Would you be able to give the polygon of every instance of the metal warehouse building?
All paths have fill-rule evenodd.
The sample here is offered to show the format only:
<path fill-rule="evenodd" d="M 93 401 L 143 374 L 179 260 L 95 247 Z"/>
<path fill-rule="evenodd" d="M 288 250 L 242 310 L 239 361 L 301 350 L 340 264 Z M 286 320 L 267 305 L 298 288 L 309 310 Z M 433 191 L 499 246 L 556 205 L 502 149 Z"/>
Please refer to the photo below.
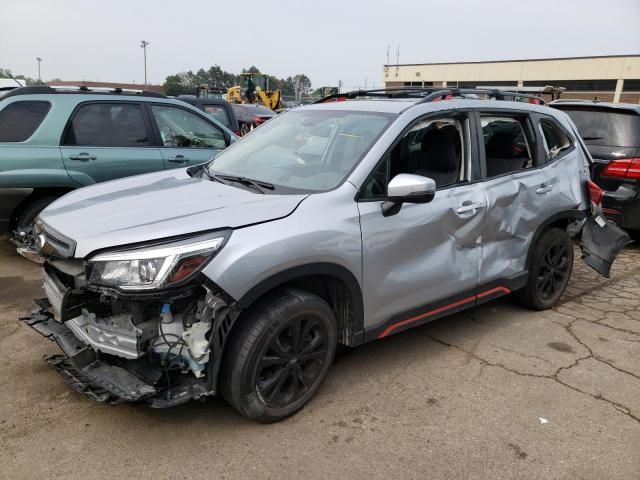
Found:
<path fill-rule="evenodd" d="M 386 87 L 401 86 L 417 86 L 438 87 L 442 86 L 473 87 L 483 86 L 520 87 L 540 87 L 548 85 L 565 88 L 561 98 L 597 99 L 603 101 L 640 103 L 640 55 L 614 55 L 608 56 L 470 62 L 384 65 L 383 76 Z"/>

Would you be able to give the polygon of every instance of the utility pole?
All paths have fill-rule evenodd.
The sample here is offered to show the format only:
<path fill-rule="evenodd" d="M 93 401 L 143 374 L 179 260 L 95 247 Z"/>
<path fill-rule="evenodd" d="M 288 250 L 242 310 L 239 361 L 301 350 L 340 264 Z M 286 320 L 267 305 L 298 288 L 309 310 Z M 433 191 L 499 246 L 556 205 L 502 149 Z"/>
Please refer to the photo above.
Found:
<path fill-rule="evenodd" d="M 42 83 L 41 76 L 41 65 L 42 59 L 41 57 L 37 57 L 36 59 L 38 64 L 38 79 L 39 83 Z"/>
<path fill-rule="evenodd" d="M 143 47 L 144 55 L 144 84 L 146 87 L 147 83 L 147 66 L 146 49 L 149 44 L 150 43 L 142 39 L 140 46 L 142 49 Z"/>

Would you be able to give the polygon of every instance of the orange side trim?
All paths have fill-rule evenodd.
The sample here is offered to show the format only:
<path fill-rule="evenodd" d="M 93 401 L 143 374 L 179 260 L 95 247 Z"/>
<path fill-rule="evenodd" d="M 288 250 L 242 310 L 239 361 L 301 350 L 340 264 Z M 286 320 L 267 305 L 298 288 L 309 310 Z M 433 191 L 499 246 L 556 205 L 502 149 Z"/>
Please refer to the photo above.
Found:
<path fill-rule="evenodd" d="M 384 338 L 398 328 L 437 314 L 466 304 L 473 301 L 498 293 L 507 294 L 512 293 L 509 288 L 503 286 L 499 286 L 483 292 L 437 308 L 411 318 L 399 322 L 389 326 L 379 334 L 378 339 Z"/>

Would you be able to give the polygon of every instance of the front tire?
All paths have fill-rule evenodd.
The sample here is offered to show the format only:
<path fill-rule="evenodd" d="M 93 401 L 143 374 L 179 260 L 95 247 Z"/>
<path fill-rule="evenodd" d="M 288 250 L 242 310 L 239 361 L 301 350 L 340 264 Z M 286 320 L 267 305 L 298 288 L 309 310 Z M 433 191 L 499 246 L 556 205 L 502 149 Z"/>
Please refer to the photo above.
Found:
<path fill-rule="evenodd" d="M 41 211 L 58 198 L 53 196 L 42 197 L 36 198 L 29 202 L 20 212 L 17 216 L 15 222 L 15 227 L 17 230 L 21 230 L 30 226 Z"/>
<path fill-rule="evenodd" d="M 230 405 L 245 417 L 267 423 L 282 420 L 302 408 L 319 387 L 333 359 L 337 343 L 337 330 L 335 317 L 328 304 L 318 296 L 305 291 L 292 289 L 275 292 L 251 307 L 234 330 L 225 349 L 222 367 L 221 386 L 222 394 Z"/>
<path fill-rule="evenodd" d="M 521 305 L 534 310 L 543 310 L 551 308 L 562 296 L 570 279 L 573 265 L 574 254 L 572 241 L 567 233 L 562 229 L 553 227 L 545 230 L 535 244 L 531 260 L 528 280 L 526 286 L 514 293 L 514 297 Z"/>

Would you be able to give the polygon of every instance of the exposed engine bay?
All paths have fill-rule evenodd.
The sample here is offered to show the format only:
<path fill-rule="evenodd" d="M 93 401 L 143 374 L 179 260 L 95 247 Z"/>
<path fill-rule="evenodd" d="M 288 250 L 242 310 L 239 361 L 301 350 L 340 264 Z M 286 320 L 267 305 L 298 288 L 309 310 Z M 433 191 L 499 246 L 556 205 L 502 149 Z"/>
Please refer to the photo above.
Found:
<path fill-rule="evenodd" d="M 44 266 L 44 287 L 47 298 L 36 301 L 40 307 L 23 319 L 27 324 L 59 345 L 64 354 L 51 356 L 48 361 L 70 385 L 80 392 L 102 402 L 147 401 L 154 407 L 167 407 L 215 394 L 222 349 L 226 335 L 238 313 L 234 304 L 212 285 L 194 283 L 167 294 L 165 299 L 159 291 L 149 295 L 123 295 L 116 291 L 95 288 L 86 282 L 85 268 L 81 260 L 48 259 Z"/>

